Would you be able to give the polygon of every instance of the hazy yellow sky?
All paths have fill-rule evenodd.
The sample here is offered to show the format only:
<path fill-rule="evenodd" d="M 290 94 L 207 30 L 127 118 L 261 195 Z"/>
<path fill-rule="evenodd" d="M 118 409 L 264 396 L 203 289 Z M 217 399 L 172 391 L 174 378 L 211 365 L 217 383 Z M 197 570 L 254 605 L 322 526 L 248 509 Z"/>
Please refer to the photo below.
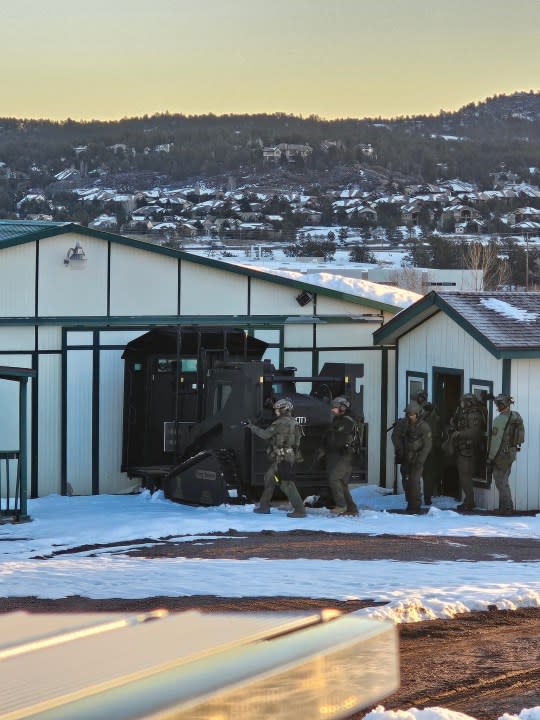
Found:
<path fill-rule="evenodd" d="M 0 116 L 63 119 L 110 119 L 162 112 L 193 114 L 281 112 L 326 117 L 386 117 L 456 109 L 465 104 L 499 93 L 540 89 L 540 0 L 47 0 L 4 0 L 1 16 L 0 51 L 3 79 L 0 100 Z"/>

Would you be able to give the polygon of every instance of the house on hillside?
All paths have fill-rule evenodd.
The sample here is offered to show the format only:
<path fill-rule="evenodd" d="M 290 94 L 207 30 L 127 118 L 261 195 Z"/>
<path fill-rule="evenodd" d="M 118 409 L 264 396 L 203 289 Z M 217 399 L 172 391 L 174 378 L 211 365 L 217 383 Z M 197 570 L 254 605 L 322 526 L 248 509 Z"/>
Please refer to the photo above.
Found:
<path fill-rule="evenodd" d="M 31 459 L 29 496 L 35 497 L 53 493 L 95 494 L 129 492 L 136 485 L 121 469 L 123 394 L 123 351 L 126 344 L 156 326 L 232 326 L 267 343 L 266 357 L 278 367 L 295 366 L 301 376 L 317 375 L 326 362 L 362 363 L 365 375 L 354 391 L 363 398 L 363 409 L 369 427 L 367 455 L 368 482 L 385 485 L 384 475 L 392 456 L 384 444 L 387 418 L 394 415 L 394 391 L 383 379 L 394 362 L 392 349 L 372 345 L 372 332 L 419 297 L 412 293 L 343 277 L 337 285 L 326 272 L 308 280 L 299 273 L 279 275 L 185 252 L 137 239 L 69 223 L 0 221 L 0 352 L 3 365 L 36 369 L 37 377 L 29 383 L 29 443 Z M 1 449 L 18 447 L 17 400 L 0 381 L 0 407 L 2 411 Z"/>
<path fill-rule="evenodd" d="M 398 410 L 404 407 L 415 392 L 423 388 L 438 408 L 443 426 L 447 426 L 462 394 L 473 393 L 483 402 L 488 420 L 488 438 L 494 415 L 492 397 L 502 392 L 511 395 L 515 401 L 515 408 L 523 417 L 526 430 L 526 440 L 513 466 L 510 481 L 514 505 L 517 510 L 540 510 L 540 444 L 537 438 L 540 414 L 540 293 L 526 292 L 472 292 L 460 293 L 432 292 L 395 316 L 374 333 L 375 345 L 395 348 L 396 360 L 392 383 L 396 392 L 395 406 Z M 498 495 L 491 478 L 486 476 L 484 462 L 477 469 L 475 480 L 475 499 L 478 507 L 490 510 L 498 507 Z M 444 480 L 446 488 L 457 489 L 456 470 L 452 465 L 446 468 Z"/>

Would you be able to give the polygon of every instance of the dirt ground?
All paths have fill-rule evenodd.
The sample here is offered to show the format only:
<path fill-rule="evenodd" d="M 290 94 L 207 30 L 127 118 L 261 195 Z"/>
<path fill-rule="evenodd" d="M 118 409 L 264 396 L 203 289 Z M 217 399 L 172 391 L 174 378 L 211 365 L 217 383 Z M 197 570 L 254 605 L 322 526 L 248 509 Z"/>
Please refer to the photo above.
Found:
<path fill-rule="evenodd" d="M 481 720 L 496 720 L 504 713 L 518 714 L 523 708 L 540 706 L 540 608 L 527 608 L 514 611 L 495 610 L 459 615 L 454 619 L 407 624 L 399 626 L 400 640 L 401 688 L 381 703 L 388 709 L 440 706 L 467 713 Z M 430 561 L 451 560 L 511 560 L 519 562 L 540 560 L 540 540 L 501 538 L 404 537 L 333 534 L 299 531 L 287 533 L 264 532 L 255 534 L 230 532 L 214 538 L 177 542 L 177 538 L 166 538 L 150 547 L 140 547 L 141 542 L 156 542 L 145 538 L 134 541 L 130 555 L 141 557 L 185 557 L 246 559 L 252 557 L 330 559 L 382 559 Z M 241 611 L 282 611 L 333 608 L 348 612 L 374 604 L 370 599 L 342 602 L 329 599 L 295 599 L 279 597 L 231 598 L 197 596 L 185 598 L 157 597 L 140 600 L 109 599 L 100 601 L 74 597 L 57 600 L 42 600 L 35 598 L 4 598 L 0 606 L 1 611 L 25 610 L 33 612 L 114 611 L 141 611 L 159 607 L 177 611 L 196 609 L 206 612 Z M 78 552 L 92 548 L 80 547 L 67 552 Z M 356 720 L 364 716 L 363 712 L 350 717 Z M 126 552 L 126 543 L 122 543 L 122 553 Z"/>

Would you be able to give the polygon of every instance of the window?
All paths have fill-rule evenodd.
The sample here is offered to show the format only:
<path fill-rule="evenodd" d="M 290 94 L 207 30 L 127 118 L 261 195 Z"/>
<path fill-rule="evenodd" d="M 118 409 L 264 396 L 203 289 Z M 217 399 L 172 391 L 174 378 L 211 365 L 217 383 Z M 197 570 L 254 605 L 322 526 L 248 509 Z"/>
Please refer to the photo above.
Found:
<path fill-rule="evenodd" d="M 425 391 L 427 394 L 427 373 L 411 371 L 406 371 L 406 403 L 410 402 L 416 395 L 420 391 Z"/>

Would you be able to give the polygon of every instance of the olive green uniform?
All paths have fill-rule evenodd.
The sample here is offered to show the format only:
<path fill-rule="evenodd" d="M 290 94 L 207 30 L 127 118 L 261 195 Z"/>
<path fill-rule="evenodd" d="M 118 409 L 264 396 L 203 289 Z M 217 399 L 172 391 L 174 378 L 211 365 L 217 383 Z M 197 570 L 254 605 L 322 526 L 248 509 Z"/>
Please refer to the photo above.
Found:
<path fill-rule="evenodd" d="M 303 502 L 294 482 L 290 480 L 283 480 L 278 477 L 278 464 L 283 461 L 287 462 L 292 468 L 299 456 L 299 451 L 301 436 L 301 429 L 294 419 L 287 415 L 281 415 L 275 419 L 269 427 L 264 429 L 250 423 L 247 425 L 253 433 L 262 439 L 269 441 L 266 450 L 270 463 L 264 475 L 264 487 L 259 506 L 261 511 L 266 512 L 270 510 L 270 504 L 277 484 L 288 498 L 295 512 L 305 515 L 305 508 Z"/>
<path fill-rule="evenodd" d="M 455 455 L 461 493 L 464 493 L 463 509 L 475 509 L 473 482 L 473 476 L 478 454 L 480 450 L 482 437 L 486 430 L 484 416 L 478 408 L 473 405 L 466 408 L 458 407 L 450 422 L 450 429 L 453 451 Z"/>
<path fill-rule="evenodd" d="M 405 439 L 408 423 L 407 418 L 400 418 L 395 423 L 392 430 L 391 440 L 394 446 L 395 456 L 395 463 L 400 465 L 400 472 L 403 491 L 406 492 L 407 478 L 407 470 L 405 452 Z"/>
<path fill-rule="evenodd" d="M 325 438 L 325 451 L 327 458 L 328 481 L 333 498 L 335 509 L 350 514 L 358 514 L 358 509 L 349 491 L 349 484 L 352 472 L 353 460 L 354 455 L 352 445 L 356 428 L 356 422 L 350 415 L 343 413 L 334 416 Z"/>
<path fill-rule="evenodd" d="M 407 501 L 407 513 L 419 513 L 421 502 L 421 480 L 424 463 L 432 448 L 432 438 L 430 426 L 419 416 L 415 423 L 407 419 L 403 440 L 403 457 L 406 470 L 406 482 L 405 493 Z"/>
<path fill-rule="evenodd" d="M 516 458 L 517 446 L 514 429 L 516 424 L 522 424 L 521 416 L 508 408 L 499 413 L 493 423 L 488 456 L 488 463 L 493 467 L 493 478 L 499 494 L 499 511 L 506 514 L 513 513 L 513 503 L 509 483 L 509 477 L 512 465 Z"/>
<path fill-rule="evenodd" d="M 423 492 L 425 504 L 430 505 L 433 495 L 439 495 L 441 490 L 443 469 L 441 447 L 441 431 L 440 418 L 436 408 L 431 402 L 425 402 L 422 406 L 421 418 L 430 426 L 432 437 L 432 449 L 425 461 L 423 469 Z"/>

